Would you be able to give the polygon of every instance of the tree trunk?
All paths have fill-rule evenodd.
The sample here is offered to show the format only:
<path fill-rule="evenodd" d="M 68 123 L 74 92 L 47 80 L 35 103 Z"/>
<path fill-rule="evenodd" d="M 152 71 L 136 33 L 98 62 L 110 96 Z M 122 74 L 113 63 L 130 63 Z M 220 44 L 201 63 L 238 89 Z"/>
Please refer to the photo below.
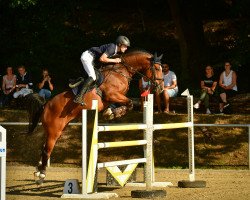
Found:
<path fill-rule="evenodd" d="M 202 9 L 201 2 L 200 0 L 168 0 L 172 16 L 176 26 L 177 34 L 179 42 L 181 55 L 181 67 L 182 71 L 179 79 L 179 83 L 188 87 L 193 86 L 197 87 L 197 83 L 199 83 L 200 75 L 203 71 L 205 62 L 206 54 L 205 46 L 204 33 L 202 21 L 200 13 Z"/>

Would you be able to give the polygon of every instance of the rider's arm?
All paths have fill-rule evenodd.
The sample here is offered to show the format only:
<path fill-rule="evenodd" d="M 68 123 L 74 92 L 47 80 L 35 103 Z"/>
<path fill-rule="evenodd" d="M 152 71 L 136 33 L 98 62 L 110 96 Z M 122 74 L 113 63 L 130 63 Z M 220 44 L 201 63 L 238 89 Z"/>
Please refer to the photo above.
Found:
<path fill-rule="evenodd" d="M 108 58 L 108 56 L 104 53 L 103 53 L 99 60 L 101 61 L 99 62 L 110 63 L 120 63 L 121 61 L 121 59 L 120 58 L 116 58 L 112 59 L 113 58 Z"/>

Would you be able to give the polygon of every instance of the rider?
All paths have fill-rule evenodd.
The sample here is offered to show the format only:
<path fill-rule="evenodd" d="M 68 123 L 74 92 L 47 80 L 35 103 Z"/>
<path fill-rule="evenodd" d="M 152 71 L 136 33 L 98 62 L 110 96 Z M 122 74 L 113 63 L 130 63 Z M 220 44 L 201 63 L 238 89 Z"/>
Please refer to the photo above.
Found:
<path fill-rule="evenodd" d="M 95 60 L 98 60 L 103 63 L 120 63 L 122 59 L 118 58 L 110 58 L 110 57 L 115 55 L 118 53 L 124 53 L 130 45 L 130 43 L 129 39 L 125 36 L 118 36 L 116 40 L 116 43 L 105 44 L 99 47 L 93 47 L 83 52 L 80 59 L 86 72 L 88 76 L 89 77 L 85 80 L 80 92 L 77 94 L 74 100 L 75 103 L 80 103 L 78 104 L 84 105 L 83 98 L 82 98 L 85 93 L 90 85 L 93 84 L 96 79 L 95 71 L 94 68 L 93 64 Z"/>

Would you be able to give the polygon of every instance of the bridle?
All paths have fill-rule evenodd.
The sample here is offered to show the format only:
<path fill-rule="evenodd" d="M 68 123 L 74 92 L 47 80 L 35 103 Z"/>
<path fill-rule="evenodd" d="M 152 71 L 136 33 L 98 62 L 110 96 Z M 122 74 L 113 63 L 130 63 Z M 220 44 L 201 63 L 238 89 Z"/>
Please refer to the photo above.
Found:
<path fill-rule="evenodd" d="M 145 71 L 145 74 L 149 69 L 152 73 L 152 78 L 151 78 L 146 75 L 144 75 L 144 74 L 139 71 L 134 69 L 133 67 L 126 63 L 124 59 L 123 58 L 122 56 L 121 58 L 122 62 L 119 64 L 121 64 L 126 67 L 126 69 L 130 72 L 134 74 L 138 74 L 142 77 L 144 77 L 152 83 L 155 87 L 156 88 L 162 90 L 161 85 L 162 80 L 163 82 L 163 77 L 159 78 L 160 77 L 156 77 L 156 70 L 161 70 L 155 68 L 155 64 L 159 64 L 160 66 L 159 65 L 160 69 L 162 66 L 160 62 L 154 62 L 153 58 L 152 60 L 151 58 L 150 65 Z M 159 84 L 155 81 L 160 80 L 160 83 Z"/>

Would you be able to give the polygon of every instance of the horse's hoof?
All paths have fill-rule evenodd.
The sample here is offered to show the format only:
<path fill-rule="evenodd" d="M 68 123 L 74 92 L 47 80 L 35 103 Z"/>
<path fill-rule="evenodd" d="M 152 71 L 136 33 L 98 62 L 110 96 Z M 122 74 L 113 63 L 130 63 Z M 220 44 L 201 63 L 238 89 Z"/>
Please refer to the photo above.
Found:
<path fill-rule="evenodd" d="M 39 176 L 40 179 L 43 179 L 47 176 L 43 173 L 40 173 Z"/>
<path fill-rule="evenodd" d="M 132 111 L 133 109 L 133 105 L 132 107 L 128 107 L 128 111 Z"/>
<path fill-rule="evenodd" d="M 106 109 L 103 113 L 104 118 L 105 116 L 109 117 L 113 112 L 112 112 L 111 108 Z"/>
<path fill-rule="evenodd" d="M 35 173 L 34 171 L 34 177 L 39 177 L 40 175 L 40 171 L 36 171 Z"/>
<path fill-rule="evenodd" d="M 108 116 L 105 116 L 105 120 L 112 120 L 116 117 L 115 116 L 112 112 L 112 114 Z"/>

